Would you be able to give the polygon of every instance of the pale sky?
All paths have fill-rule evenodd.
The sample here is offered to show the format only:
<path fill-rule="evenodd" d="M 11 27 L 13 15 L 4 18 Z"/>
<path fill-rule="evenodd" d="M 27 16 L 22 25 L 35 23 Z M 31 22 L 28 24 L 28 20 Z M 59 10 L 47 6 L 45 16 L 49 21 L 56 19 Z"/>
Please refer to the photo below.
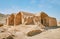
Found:
<path fill-rule="evenodd" d="M 15 13 L 21 11 L 30 12 L 35 13 L 43 11 L 50 16 L 53 17 L 57 18 L 59 21 L 60 17 L 60 0 L 0 0 L 0 13 L 7 14 Z"/>

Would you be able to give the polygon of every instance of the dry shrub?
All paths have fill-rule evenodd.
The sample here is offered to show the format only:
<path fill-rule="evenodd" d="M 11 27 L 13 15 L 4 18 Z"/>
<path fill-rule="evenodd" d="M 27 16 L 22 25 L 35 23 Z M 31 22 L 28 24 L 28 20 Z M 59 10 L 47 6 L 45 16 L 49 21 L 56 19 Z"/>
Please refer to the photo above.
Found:
<path fill-rule="evenodd" d="M 38 34 L 42 32 L 41 30 L 33 30 L 29 32 L 28 31 L 27 36 L 33 36 Z"/>

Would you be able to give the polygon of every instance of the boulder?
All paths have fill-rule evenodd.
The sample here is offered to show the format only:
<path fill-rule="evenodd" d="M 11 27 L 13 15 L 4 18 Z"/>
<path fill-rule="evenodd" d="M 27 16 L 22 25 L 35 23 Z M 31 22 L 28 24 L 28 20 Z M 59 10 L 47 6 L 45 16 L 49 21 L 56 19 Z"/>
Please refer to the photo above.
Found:
<path fill-rule="evenodd" d="M 13 37 L 12 36 L 8 36 L 8 37 L 5 38 L 7 39 L 13 39 Z"/>
<path fill-rule="evenodd" d="M 4 39 L 14 39 L 14 36 L 16 35 L 10 35 L 6 37 L 1 38 Z"/>
<path fill-rule="evenodd" d="M 28 31 L 27 36 L 33 36 L 38 34 L 42 32 L 41 30 L 33 30 L 29 32 Z"/>

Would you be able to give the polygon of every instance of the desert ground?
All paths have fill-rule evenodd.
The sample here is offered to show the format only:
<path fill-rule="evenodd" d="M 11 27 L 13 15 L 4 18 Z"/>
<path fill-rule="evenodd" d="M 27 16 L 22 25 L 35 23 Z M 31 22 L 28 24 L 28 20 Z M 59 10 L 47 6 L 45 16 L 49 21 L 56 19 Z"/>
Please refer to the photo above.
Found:
<path fill-rule="evenodd" d="M 13 26 L 9 26 L 3 25 L 5 26 L 0 27 L 0 39 L 60 39 L 60 26 L 54 27 L 47 27 L 44 29 L 40 29 L 39 25 L 37 28 L 37 25 L 23 25 Z M 27 33 L 32 30 L 36 30 L 34 29 L 38 30 L 39 29 L 44 31 L 40 33 L 33 36 L 27 36 Z M 9 36 L 13 37 L 11 38 L 6 38 Z"/>

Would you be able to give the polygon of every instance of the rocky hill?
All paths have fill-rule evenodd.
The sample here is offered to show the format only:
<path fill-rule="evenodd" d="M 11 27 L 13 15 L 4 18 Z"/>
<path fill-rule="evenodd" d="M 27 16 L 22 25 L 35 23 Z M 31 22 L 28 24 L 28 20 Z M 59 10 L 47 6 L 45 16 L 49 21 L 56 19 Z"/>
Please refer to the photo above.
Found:
<path fill-rule="evenodd" d="M 5 20 L 8 15 L 7 15 L 0 13 L 0 23 L 5 23 Z"/>

